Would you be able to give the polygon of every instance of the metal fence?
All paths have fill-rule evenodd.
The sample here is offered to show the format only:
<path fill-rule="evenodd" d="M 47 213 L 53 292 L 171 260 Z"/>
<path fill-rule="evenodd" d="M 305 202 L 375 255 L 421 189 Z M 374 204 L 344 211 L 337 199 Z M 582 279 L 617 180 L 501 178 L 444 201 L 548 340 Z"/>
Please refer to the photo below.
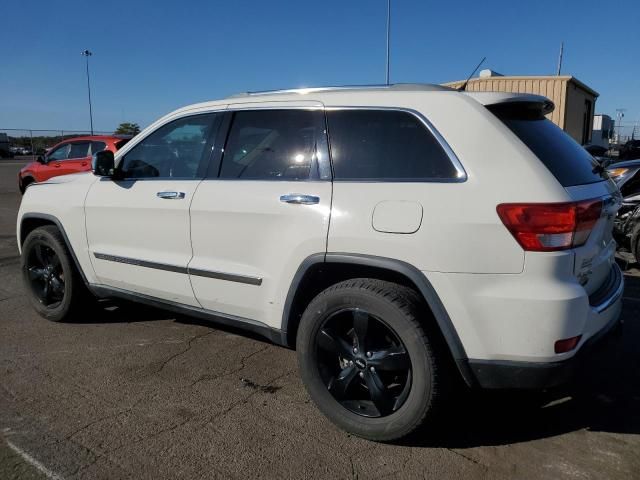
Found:
<path fill-rule="evenodd" d="M 49 130 L 37 129 L 16 129 L 12 128 L 4 129 L 0 128 L 0 133 L 6 133 L 10 147 L 20 149 L 16 154 L 38 155 L 43 154 L 45 150 L 53 146 L 63 140 L 79 136 L 90 135 L 90 131 L 64 130 L 53 129 Z M 111 134 L 114 132 L 98 131 L 93 131 L 94 135 L 107 134 Z"/>

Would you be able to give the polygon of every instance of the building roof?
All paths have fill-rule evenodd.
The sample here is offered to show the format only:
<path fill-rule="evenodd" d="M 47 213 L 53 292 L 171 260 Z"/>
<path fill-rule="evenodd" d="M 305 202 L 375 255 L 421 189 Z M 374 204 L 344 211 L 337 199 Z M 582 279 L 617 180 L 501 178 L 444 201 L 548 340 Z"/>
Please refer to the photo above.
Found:
<path fill-rule="evenodd" d="M 596 97 L 600 94 L 573 76 L 568 75 L 560 76 L 551 75 L 545 76 L 501 76 L 479 77 L 470 79 L 468 83 L 479 82 L 484 82 L 492 80 L 565 80 L 575 84 L 582 89 Z M 464 82 L 464 80 L 460 80 L 446 83 L 442 85 L 454 88 Z"/>

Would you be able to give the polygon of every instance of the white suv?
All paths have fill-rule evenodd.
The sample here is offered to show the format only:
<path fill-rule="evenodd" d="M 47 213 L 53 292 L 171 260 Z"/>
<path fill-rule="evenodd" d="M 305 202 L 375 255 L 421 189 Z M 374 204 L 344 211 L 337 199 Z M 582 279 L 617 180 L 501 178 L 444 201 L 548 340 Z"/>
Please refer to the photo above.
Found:
<path fill-rule="evenodd" d="M 88 298 L 121 297 L 258 331 L 276 343 L 297 348 L 301 376 L 317 406 L 338 426 L 368 439 L 389 440 L 406 435 L 434 414 L 456 376 L 471 386 L 487 388 L 542 388 L 563 382 L 575 363 L 572 358 L 615 324 L 621 311 L 622 275 L 615 263 L 612 221 L 620 202 L 617 189 L 585 150 L 543 116 L 554 108 L 550 100 L 536 95 L 462 92 L 431 85 L 395 85 L 383 87 L 325 88 L 245 94 L 182 108 L 156 121 L 115 154 L 100 151 L 94 158 L 94 173 L 57 177 L 28 189 L 21 205 L 17 224 L 24 276 L 35 309 L 54 322 L 81 314 Z"/>

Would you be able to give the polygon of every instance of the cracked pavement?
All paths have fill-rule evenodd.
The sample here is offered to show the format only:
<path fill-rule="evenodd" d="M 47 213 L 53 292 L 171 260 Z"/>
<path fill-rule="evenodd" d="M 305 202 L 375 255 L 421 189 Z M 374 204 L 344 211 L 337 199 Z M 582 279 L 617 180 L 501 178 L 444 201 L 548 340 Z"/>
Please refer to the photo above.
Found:
<path fill-rule="evenodd" d="M 0 162 L 0 433 L 0 478 L 44 478 L 47 473 L 36 469 L 14 449 L 27 454 L 60 478 L 372 478 L 398 478 L 543 479 L 547 478 L 612 479 L 640 478 L 640 352 L 636 345 L 640 330 L 640 273 L 629 271 L 624 312 L 625 326 L 587 363 L 576 385 L 545 394 L 485 393 L 459 392 L 437 431 L 425 431 L 397 445 L 377 444 L 350 436 L 330 424 L 311 403 L 298 376 L 295 352 L 240 332 L 158 310 L 127 304 L 109 304 L 107 309 L 78 323 L 54 324 L 39 318 L 28 305 L 21 285 L 14 231 L 19 196 L 15 183 L 18 162 Z"/>

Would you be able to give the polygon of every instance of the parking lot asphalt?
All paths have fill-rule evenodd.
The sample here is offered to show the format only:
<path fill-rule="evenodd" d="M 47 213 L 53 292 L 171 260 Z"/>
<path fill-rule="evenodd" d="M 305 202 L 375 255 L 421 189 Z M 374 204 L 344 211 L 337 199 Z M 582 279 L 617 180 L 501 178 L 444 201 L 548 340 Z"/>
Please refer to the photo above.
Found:
<path fill-rule="evenodd" d="M 350 436 L 330 424 L 312 404 L 298 376 L 295 352 L 220 326 L 157 310 L 125 304 L 112 305 L 78 323 L 50 323 L 36 315 L 28 305 L 20 279 L 14 224 L 20 199 L 15 176 L 23 161 L 0 161 L 0 478 L 154 478 L 341 478 L 590 479 L 640 479 L 640 325 L 640 271 L 627 271 L 623 318 L 625 323 L 587 360 L 573 385 L 542 394 L 459 392 L 439 426 L 396 444 L 377 444 Z"/>

